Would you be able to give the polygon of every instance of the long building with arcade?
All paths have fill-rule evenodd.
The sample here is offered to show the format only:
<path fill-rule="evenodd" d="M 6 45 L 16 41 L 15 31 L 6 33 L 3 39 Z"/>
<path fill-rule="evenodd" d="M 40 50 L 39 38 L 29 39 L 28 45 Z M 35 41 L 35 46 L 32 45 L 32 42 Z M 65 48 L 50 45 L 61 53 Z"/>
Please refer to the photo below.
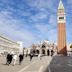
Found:
<path fill-rule="evenodd" d="M 13 52 L 17 53 L 22 52 L 23 47 L 22 46 L 22 42 L 20 41 L 16 42 L 4 36 L 1 36 L 0 34 L 0 53 L 9 52 L 7 53 Z"/>

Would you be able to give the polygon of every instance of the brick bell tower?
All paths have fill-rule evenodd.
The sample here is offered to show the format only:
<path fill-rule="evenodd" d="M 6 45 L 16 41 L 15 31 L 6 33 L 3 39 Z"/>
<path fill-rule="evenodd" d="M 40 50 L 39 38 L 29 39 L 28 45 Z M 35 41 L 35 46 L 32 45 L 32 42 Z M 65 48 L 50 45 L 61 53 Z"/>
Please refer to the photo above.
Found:
<path fill-rule="evenodd" d="M 57 18 L 58 22 L 58 54 L 60 54 L 67 55 L 67 51 L 66 40 L 66 20 L 64 7 L 62 1 L 63 0 L 60 0 L 58 8 L 58 20 Z"/>

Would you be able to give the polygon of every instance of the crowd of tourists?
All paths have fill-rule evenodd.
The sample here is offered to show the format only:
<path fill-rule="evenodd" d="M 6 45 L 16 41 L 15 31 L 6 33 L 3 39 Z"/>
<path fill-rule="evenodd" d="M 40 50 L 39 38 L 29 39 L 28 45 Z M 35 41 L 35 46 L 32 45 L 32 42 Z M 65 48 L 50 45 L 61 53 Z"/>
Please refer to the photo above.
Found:
<path fill-rule="evenodd" d="M 19 65 L 21 65 L 23 60 L 24 59 L 24 54 L 20 54 L 12 53 L 8 53 L 6 56 L 6 65 L 8 65 L 9 66 L 12 62 L 13 67 L 16 63 L 18 59 Z M 53 56 L 54 52 L 53 50 L 49 51 L 48 49 L 48 54 L 46 55 L 51 56 Z M 31 52 L 28 56 L 30 58 L 30 62 L 34 56 L 33 52 Z M 41 60 L 43 56 L 43 54 L 38 54 L 38 58 Z M 25 56 L 26 58 L 27 56 L 27 55 Z"/>
<path fill-rule="evenodd" d="M 24 58 L 24 54 L 20 54 L 18 55 L 15 53 L 8 53 L 6 57 L 6 65 L 8 65 L 8 66 L 12 63 L 13 63 L 13 67 L 16 63 L 17 59 L 19 60 L 19 64 L 20 66 Z"/>

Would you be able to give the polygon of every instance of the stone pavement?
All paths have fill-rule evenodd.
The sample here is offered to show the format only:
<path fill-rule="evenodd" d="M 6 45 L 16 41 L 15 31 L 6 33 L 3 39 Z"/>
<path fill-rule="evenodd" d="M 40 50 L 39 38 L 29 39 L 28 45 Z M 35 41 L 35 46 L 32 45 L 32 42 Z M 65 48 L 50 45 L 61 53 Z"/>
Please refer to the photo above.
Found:
<path fill-rule="evenodd" d="M 19 66 L 18 61 L 17 62 L 15 66 L 12 65 L 12 64 L 8 66 L 9 65 L 5 65 L 5 57 L 0 57 L 0 72 L 44 72 L 44 71 L 49 64 L 52 59 L 52 57 L 51 56 L 47 57 L 49 56 L 46 56 L 42 57 L 41 61 L 38 57 L 34 57 L 31 62 L 29 58 L 30 57 L 25 58 L 21 66 L 20 64 Z"/>
<path fill-rule="evenodd" d="M 56 55 L 58 56 L 54 56 L 50 64 L 46 69 L 45 72 L 72 72 L 72 57 L 70 56 L 62 56 Z"/>
<path fill-rule="evenodd" d="M 18 65 L 18 60 L 15 66 L 12 65 L 12 64 L 9 66 L 5 65 L 5 57 L 3 58 L 4 57 L 0 57 L 0 72 L 72 72 L 72 57 L 70 56 L 60 56 L 62 55 L 58 56 L 60 55 L 56 55 L 52 57 L 50 55 L 49 57 L 47 56 L 42 57 L 41 61 L 38 57 L 34 57 L 31 62 L 29 58 L 30 57 L 25 58 L 22 64 L 23 65 Z"/>

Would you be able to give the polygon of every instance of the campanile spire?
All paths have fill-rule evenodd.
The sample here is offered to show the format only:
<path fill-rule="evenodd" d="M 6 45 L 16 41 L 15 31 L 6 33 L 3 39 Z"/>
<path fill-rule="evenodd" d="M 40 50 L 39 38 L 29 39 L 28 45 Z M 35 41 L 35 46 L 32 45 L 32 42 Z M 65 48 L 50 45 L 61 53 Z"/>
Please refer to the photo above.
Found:
<path fill-rule="evenodd" d="M 64 9 L 64 7 L 62 1 L 63 0 L 60 0 L 59 4 L 58 9 Z"/>

